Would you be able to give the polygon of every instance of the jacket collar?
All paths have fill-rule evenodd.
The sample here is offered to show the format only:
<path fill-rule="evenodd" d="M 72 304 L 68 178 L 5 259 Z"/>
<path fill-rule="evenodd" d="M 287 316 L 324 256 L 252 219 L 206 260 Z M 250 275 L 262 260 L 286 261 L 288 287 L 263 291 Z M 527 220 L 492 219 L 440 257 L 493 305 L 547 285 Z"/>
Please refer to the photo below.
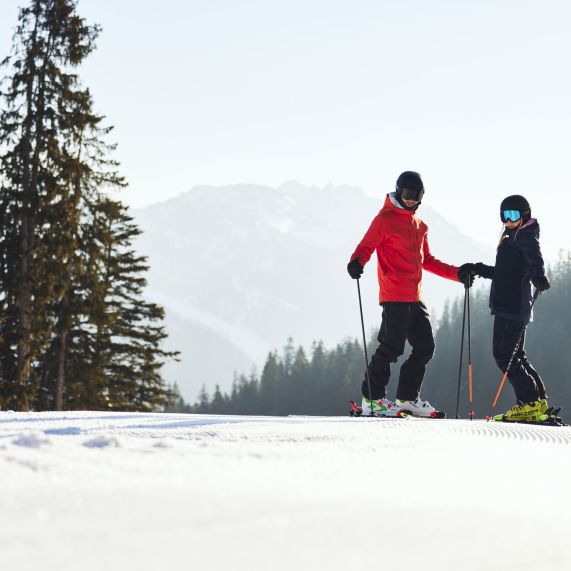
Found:
<path fill-rule="evenodd" d="M 514 237 L 524 230 L 533 232 L 537 232 L 539 228 L 539 225 L 536 218 L 530 218 L 526 223 L 519 227 L 511 228 L 505 228 L 505 234 L 510 237 Z"/>
<path fill-rule="evenodd" d="M 522 225 L 520 229 L 522 230 L 533 225 L 533 224 L 537 223 L 537 219 L 533 218 L 531 218 L 523 225 Z"/>
<path fill-rule="evenodd" d="M 396 192 L 391 193 L 387 194 L 384 204 L 381 210 L 385 212 L 394 212 L 397 214 L 406 215 L 414 217 L 416 213 L 413 211 L 403 208 L 399 203 L 396 197 Z"/>

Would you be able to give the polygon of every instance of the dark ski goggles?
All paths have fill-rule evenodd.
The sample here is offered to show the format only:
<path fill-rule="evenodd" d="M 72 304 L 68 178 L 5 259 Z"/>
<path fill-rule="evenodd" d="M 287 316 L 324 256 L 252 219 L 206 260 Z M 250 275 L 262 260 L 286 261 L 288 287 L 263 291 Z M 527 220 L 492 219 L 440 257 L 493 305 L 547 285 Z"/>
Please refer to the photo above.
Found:
<path fill-rule="evenodd" d="M 501 211 L 501 219 L 504 223 L 508 221 L 515 222 L 516 222 L 521 219 L 521 212 L 517 210 L 505 210 Z"/>
<path fill-rule="evenodd" d="M 413 200 L 419 202 L 421 201 L 424 193 L 423 189 L 402 188 L 400 192 L 401 199 L 406 200 Z"/>

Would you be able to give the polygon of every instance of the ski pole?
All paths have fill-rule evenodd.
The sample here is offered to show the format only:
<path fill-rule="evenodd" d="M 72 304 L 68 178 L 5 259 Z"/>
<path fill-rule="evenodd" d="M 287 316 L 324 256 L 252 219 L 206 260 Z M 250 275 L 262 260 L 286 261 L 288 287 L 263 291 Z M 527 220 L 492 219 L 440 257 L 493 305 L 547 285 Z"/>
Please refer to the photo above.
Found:
<path fill-rule="evenodd" d="M 466 290 L 467 317 L 468 337 L 468 370 L 469 392 L 469 412 L 470 420 L 472 420 L 474 415 L 473 406 L 472 408 L 473 400 L 473 383 L 472 372 L 471 349 L 471 331 L 470 308 L 470 295 L 469 293 L 470 285 L 466 285 Z"/>
<path fill-rule="evenodd" d="M 372 395 L 370 379 L 369 370 L 369 362 L 368 358 L 365 331 L 362 303 L 360 287 L 360 278 L 357 278 L 357 284 L 359 304 L 361 321 L 363 341 L 365 361 L 366 367 L 365 373 L 368 387 L 369 398 L 370 402 L 372 399 Z M 372 414 L 372 407 L 371 409 L 371 416 Z"/>
<path fill-rule="evenodd" d="M 530 310 L 530 315 L 525 323 L 519 336 L 510 359 L 508 363 L 507 367 L 500 384 L 496 395 L 491 408 L 495 408 L 497 402 L 501 393 L 510 369 L 514 359 L 519 349 L 521 340 L 528 324 L 531 318 L 531 311 L 539 295 L 540 291 L 536 289 L 531 303 Z"/>
<path fill-rule="evenodd" d="M 462 329 L 461 340 L 460 355 L 459 366 L 458 379 L 457 394 L 456 411 L 455 418 L 458 419 L 459 402 L 462 368 L 463 353 L 464 343 L 465 323 L 466 319 L 466 304 L 468 296 L 468 288 L 466 286 L 465 292 L 463 312 Z"/>

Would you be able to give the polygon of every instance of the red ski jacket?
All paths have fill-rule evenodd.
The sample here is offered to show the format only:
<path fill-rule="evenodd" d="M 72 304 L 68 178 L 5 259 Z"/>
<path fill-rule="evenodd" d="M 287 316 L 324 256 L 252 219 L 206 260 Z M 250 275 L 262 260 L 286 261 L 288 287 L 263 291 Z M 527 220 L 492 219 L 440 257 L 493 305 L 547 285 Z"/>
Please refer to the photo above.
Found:
<path fill-rule="evenodd" d="M 369 260 L 372 254 L 376 249 L 378 260 L 378 278 L 380 287 L 379 302 L 414 302 L 422 300 L 422 270 L 424 269 L 442 277 L 458 281 L 458 268 L 436 259 L 430 252 L 427 237 L 428 227 L 416 216 L 415 212 L 395 206 L 388 194 L 383 207 L 372 222 L 370 227 L 352 255 L 351 260 L 358 259 L 363 267 Z"/>

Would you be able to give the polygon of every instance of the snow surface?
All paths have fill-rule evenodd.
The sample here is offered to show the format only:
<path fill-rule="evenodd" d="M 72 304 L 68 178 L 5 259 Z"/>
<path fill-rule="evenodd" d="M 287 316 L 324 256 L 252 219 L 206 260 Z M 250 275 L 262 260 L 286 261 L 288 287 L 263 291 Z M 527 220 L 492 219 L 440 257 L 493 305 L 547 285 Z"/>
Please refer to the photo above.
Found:
<path fill-rule="evenodd" d="M 490 423 L 484 421 L 369 419 L 321 417 L 262 417 L 92 412 L 26 413 L 0 413 L 0 559 L 5 570 L 149 570 L 178 569 L 203 570 L 377 569 L 516 570 L 571 569 L 571 502 L 569 494 L 571 429 Z"/>

